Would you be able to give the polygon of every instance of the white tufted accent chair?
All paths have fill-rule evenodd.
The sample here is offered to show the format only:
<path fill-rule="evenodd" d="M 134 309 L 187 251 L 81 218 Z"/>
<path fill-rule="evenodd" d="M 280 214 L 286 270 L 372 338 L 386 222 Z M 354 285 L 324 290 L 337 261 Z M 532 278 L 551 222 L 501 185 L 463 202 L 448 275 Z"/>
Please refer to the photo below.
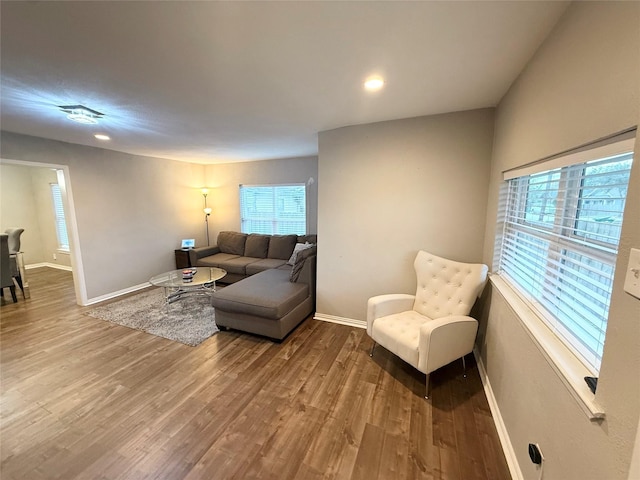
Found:
<path fill-rule="evenodd" d="M 439 257 L 424 251 L 419 251 L 414 262 L 417 279 L 417 295 L 393 294 L 376 296 L 368 299 L 367 324 L 367 333 L 374 340 L 371 356 L 377 343 L 426 374 L 426 399 L 429 394 L 429 373 L 461 357 L 472 352 L 479 322 L 467 315 L 486 284 L 488 269 L 487 265 L 461 263 Z"/>

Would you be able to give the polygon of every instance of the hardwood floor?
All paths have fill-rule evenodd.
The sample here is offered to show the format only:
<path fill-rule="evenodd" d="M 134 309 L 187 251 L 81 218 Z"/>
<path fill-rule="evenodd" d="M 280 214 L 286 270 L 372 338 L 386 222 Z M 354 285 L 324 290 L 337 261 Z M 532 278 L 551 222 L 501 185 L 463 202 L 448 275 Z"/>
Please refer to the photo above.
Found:
<path fill-rule="evenodd" d="M 29 271 L 32 299 L 3 304 L 0 310 L 1 384 L 0 477 L 4 479 L 279 479 L 506 479 L 510 477 L 473 358 L 468 356 L 468 378 L 463 377 L 459 361 L 432 374 L 432 404 L 423 399 L 424 376 L 380 347 L 370 359 L 371 341 L 364 330 L 308 319 L 281 344 L 238 332 L 221 332 L 194 348 L 83 315 L 89 308 L 75 305 L 71 273 L 41 267 Z"/>

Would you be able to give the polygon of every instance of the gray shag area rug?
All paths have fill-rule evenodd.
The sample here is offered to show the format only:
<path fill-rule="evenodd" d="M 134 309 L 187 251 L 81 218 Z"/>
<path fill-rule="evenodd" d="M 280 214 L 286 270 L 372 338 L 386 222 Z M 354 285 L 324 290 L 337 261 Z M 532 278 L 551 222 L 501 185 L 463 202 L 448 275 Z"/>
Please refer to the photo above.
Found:
<path fill-rule="evenodd" d="M 208 296 L 196 296 L 186 297 L 167 306 L 164 300 L 163 288 L 157 288 L 86 312 L 86 315 L 138 330 L 191 346 L 196 346 L 219 331 L 215 323 L 214 309 Z"/>

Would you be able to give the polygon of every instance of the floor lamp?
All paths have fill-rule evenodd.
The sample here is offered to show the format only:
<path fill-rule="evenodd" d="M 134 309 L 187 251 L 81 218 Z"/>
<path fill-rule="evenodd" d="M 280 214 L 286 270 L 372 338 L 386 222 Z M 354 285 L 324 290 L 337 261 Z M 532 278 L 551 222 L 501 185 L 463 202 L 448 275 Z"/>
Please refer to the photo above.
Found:
<path fill-rule="evenodd" d="M 207 201 L 208 189 L 204 187 L 201 191 L 204 198 L 204 204 L 205 222 L 206 234 L 207 246 L 210 246 L 209 229 L 208 219 L 212 211 L 212 209 L 208 207 L 207 206 Z"/>

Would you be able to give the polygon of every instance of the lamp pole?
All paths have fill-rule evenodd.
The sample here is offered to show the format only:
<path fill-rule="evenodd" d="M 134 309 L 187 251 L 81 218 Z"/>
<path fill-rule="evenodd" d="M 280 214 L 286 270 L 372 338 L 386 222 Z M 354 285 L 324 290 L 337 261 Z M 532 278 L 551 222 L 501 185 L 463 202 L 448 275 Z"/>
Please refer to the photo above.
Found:
<path fill-rule="evenodd" d="M 206 234 L 207 246 L 210 246 L 209 229 L 209 227 L 208 220 L 212 210 L 211 208 L 207 207 L 207 201 L 208 189 L 204 187 L 201 191 L 204 198 L 204 204 L 205 222 Z"/>

